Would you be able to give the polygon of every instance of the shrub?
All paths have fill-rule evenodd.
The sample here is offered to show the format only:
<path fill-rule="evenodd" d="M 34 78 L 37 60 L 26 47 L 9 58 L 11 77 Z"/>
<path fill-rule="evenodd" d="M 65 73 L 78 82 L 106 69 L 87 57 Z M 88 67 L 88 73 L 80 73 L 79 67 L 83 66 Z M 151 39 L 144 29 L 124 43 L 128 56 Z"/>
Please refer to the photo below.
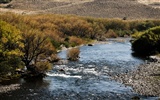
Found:
<path fill-rule="evenodd" d="M 74 37 L 76 36 L 71 36 L 69 39 L 69 43 L 70 43 L 72 47 L 83 44 L 83 40 L 80 38 Z"/>
<path fill-rule="evenodd" d="M 80 52 L 79 48 L 75 48 L 68 50 L 67 55 L 68 60 L 74 61 L 78 60 Z"/>
<path fill-rule="evenodd" d="M 20 58 L 21 57 L 11 57 L 11 58 L 6 60 L 6 59 L 2 61 L 0 61 L 0 75 L 4 75 L 8 73 L 12 73 L 13 74 L 14 73 L 16 69 L 23 68 L 24 65 Z M 2 59 L 1 58 L 1 60 L 2 60 Z"/>
<path fill-rule="evenodd" d="M 61 49 L 60 46 L 61 45 L 60 42 L 54 41 L 56 40 L 51 40 L 52 45 L 56 48 L 59 49 Z"/>
<path fill-rule="evenodd" d="M 121 37 L 130 36 L 133 32 L 129 30 L 117 30 L 116 32 L 119 37 Z"/>
<path fill-rule="evenodd" d="M 21 41 L 22 38 L 20 34 L 20 31 L 13 26 L 5 22 L 0 20 L 0 74 L 5 74 L 11 72 L 15 72 L 13 71 L 17 70 L 15 69 L 20 67 L 22 63 L 21 64 L 21 60 L 20 58 L 23 54 L 20 49 L 23 47 L 23 43 Z"/>
<path fill-rule="evenodd" d="M 62 48 L 63 47 L 69 48 L 70 46 L 71 45 L 67 42 L 65 41 L 61 43 L 60 48 L 61 50 Z"/>
<path fill-rule="evenodd" d="M 137 39 L 135 39 L 132 43 L 132 50 L 136 53 L 142 55 L 150 55 L 158 53 L 160 53 L 160 44 L 159 46 L 160 42 L 160 27 L 154 27 L 156 28 L 152 28 L 142 33 L 141 34 L 143 35 L 138 35 Z"/>
<path fill-rule="evenodd" d="M 60 60 L 60 58 L 56 55 L 58 54 L 52 54 L 50 58 L 51 63 L 52 62 L 56 62 Z"/>
<path fill-rule="evenodd" d="M 113 31 L 114 30 L 109 29 L 107 33 L 105 35 L 106 38 L 115 38 L 119 36 Z"/>
<path fill-rule="evenodd" d="M 47 71 L 51 69 L 51 64 L 47 61 L 40 61 L 42 62 L 38 62 L 37 61 L 36 66 L 38 72 L 43 72 Z"/>

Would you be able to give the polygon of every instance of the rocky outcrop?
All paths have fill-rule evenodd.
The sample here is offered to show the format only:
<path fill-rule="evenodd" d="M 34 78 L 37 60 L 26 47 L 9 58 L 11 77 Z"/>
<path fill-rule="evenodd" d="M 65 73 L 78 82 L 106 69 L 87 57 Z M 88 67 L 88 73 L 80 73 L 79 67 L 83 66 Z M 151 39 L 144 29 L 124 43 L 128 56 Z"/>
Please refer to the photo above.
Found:
<path fill-rule="evenodd" d="M 88 44 L 88 46 L 94 46 L 94 44 Z"/>

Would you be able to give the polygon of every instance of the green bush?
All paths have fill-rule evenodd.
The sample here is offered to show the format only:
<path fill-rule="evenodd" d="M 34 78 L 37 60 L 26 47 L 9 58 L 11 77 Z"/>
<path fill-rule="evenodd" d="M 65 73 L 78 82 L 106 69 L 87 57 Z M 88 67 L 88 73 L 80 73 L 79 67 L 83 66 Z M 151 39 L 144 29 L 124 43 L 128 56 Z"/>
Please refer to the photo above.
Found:
<path fill-rule="evenodd" d="M 158 53 L 160 53 L 160 27 L 156 27 L 149 29 L 146 31 L 142 33 L 141 34 L 143 35 L 138 35 L 138 37 L 136 37 L 136 38 L 132 43 L 132 50 L 136 53 L 142 55 L 150 55 Z"/>
<path fill-rule="evenodd" d="M 23 65 L 22 64 L 22 63 L 20 58 L 23 54 L 20 49 L 23 47 L 23 43 L 21 43 L 22 38 L 20 34 L 20 31 L 13 26 L 5 22 L 0 20 L 0 74 L 6 74 L 10 72 L 12 73 L 13 72 L 18 68 Z"/>
<path fill-rule="evenodd" d="M 12 57 L 9 59 L 3 59 L 3 61 L 0 61 L 0 76 L 3 75 L 10 73 L 14 73 L 17 68 L 23 68 L 23 64 L 24 65 L 20 58 L 18 57 Z"/>
<path fill-rule="evenodd" d="M 54 40 L 51 40 L 52 45 L 56 48 L 58 49 L 62 49 L 60 48 L 61 44 L 61 43 Z"/>

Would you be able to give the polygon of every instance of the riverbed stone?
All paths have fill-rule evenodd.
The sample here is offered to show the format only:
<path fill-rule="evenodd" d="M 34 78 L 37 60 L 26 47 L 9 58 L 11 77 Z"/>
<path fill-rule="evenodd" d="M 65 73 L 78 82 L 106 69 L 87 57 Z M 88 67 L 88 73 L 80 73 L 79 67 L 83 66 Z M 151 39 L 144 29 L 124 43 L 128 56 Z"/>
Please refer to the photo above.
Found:
<path fill-rule="evenodd" d="M 160 65 L 159 67 L 160 63 L 158 62 L 151 62 L 148 64 L 149 63 L 141 65 L 137 68 L 137 70 L 130 72 L 126 74 L 121 74 L 118 76 L 113 76 L 114 78 L 115 79 L 120 82 L 128 86 L 132 86 L 133 90 L 138 93 L 142 95 L 151 96 L 160 96 L 160 84 L 159 86 L 160 82 Z M 133 100 L 138 100 L 134 98 Z"/>
<path fill-rule="evenodd" d="M 4 85 L 6 86 L 0 85 L 0 93 L 6 93 L 10 91 L 16 90 L 20 88 L 20 84 L 13 84 L 9 85 Z"/>

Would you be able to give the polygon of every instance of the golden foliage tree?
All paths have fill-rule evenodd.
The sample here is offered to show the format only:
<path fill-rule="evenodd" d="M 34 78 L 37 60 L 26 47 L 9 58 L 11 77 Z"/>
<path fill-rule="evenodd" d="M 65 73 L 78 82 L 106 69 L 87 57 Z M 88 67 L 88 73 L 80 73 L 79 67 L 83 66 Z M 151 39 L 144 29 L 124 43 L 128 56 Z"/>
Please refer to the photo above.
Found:
<path fill-rule="evenodd" d="M 51 56 L 54 52 L 55 54 L 55 49 L 51 43 L 48 37 L 46 37 L 48 36 L 42 33 L 37 30 L 32 29 L 28 31 L 27 29 L 22 35 L 24 40 L 23 39 L 24 46 L 23 53 L 24 51 L 23 61 L 28 70 L 32 70 L 34 68 L 30 68 L 30 65 L 35 65 L 36 67 L 37 62 L 47 60 L 47 58 Z M 42 57 L 43 55 L 43 59 Z"/>
<path fill-rule="evenodd" d="M 3 21 L 0 21 L 0 70 L 1 74 L 6 73 L 13 71 L 18 67 L 21 65 L 20 56 L 24 55 L 23 54 L 20 49 L 21 48 L 23 48 L 23 44 L 21 42 L 22 38 L 20 34 L 21 34 L 20 31 L 13 26 Z"/>

